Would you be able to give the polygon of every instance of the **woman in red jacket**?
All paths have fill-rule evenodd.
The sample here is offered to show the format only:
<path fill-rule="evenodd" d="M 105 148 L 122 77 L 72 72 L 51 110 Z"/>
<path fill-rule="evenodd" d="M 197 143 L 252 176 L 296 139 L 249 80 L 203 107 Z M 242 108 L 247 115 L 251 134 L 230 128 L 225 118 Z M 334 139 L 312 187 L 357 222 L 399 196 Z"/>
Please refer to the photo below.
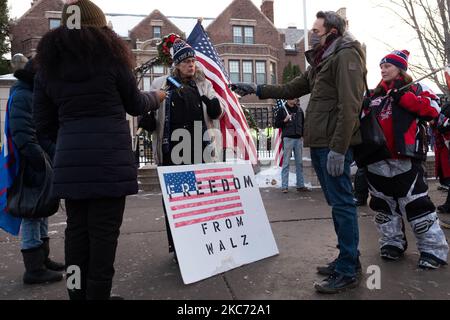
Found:
<path fill-rule="evenodd" d="M 428 188 L 425 177 L 423 165 L 428 149 L 426 135 L 426 121 L 430 121 L 438 117 L 440 109 L 432 94 L 423 90 L 420 85 L 411 85 L 403 90 L 404 86 L 411 83 L 412 79 L 407 73 L 409 51 L 404 51 L 395 51 L 383 58 L 380 64 L 382 80 L 372 94 L 370 106 L 371 112 L 375 112 L 386 139 L 387 147 L 391 153 L 389 158 L 368 166 L 367 175 L 371 197 L 370 207 L 377 213 L 375 220 L 380 236 L 381 258 L 388 260 L 398 260 L 404 253 L 407 248 L 404 222 L 402 216 L 406 216 L 416 237 L 420 258 L 417 266 L 424 269 L 436 269 L 447 263 L 448 245 L 444 234 L 440 226 L 435 207 L 428 195 Z"/>

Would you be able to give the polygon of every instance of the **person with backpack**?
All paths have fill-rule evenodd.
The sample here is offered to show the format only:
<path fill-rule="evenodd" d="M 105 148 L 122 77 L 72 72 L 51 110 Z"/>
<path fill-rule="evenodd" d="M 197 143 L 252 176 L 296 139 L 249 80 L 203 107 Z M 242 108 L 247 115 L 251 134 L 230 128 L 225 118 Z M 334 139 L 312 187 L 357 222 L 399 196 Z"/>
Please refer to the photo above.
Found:
<path fill-rule="evenodd" d="M 387 158 L 367 166 L 367 176 L 371 197 L 370 206 L 376 213 L 375 222 L 380 235 L 380 254 L 383 259 L 395 261 L 402 257 L 408 246 L 405 231 L 405 224 L 403 217 L 407 219 L 415 236 L 420 254 L 417 267 L 424 269 L 435 269 L 447 264 L 448 246 L 445 235 L 441 229 L 435 207 L 428 194 L 428 190 L 423 163 L 426 159 L 428 148 L 426 133 L 426 122 L 437 118 L 440 111 L 436 96 L 423 88 L 420 84 L 412 84 L 412 77 L 407 73 L 409 52 L 404 50 L 392 52 L 382 59 L 380 63 L 382 80 L 370 94 L 370 102 L 363 114 L 374 112 L 386 139 L 386 144 L 389 154 Z"/>

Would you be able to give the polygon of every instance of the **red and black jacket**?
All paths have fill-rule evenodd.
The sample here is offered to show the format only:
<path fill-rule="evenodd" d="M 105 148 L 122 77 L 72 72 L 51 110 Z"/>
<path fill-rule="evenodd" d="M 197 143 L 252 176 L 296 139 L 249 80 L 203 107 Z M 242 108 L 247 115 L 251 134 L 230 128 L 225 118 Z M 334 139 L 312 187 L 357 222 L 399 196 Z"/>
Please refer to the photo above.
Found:
<path fill-rule="evenodd" d="M 382 81 L 374 92 L 371 93 L 371 102 L 370 107 L 379 106 L 378 120 L 386 138 L 387 146 L 393 159 L 410 158 L 425 160 L 427 155 L 428 148 L 427 129 L 427 121 L 430 121 L 438 117 L 440 110 L 437 97 L 429 91 L 424 90 L 420 84 L 410 86 L 407 92 L 403 94 L 397 103 L 386 93 L 394 87 L 394 83 L 388 84 Z M 395 86 L 399 88 L 400 82 L 396 81 Z"/>

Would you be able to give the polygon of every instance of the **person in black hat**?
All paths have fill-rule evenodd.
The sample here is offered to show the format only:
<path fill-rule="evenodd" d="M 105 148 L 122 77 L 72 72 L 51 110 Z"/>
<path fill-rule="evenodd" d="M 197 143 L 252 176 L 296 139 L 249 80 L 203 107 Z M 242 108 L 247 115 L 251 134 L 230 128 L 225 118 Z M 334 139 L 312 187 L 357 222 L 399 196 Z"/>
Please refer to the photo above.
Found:
<path fill-rule="evenodd" d="M 186 165 L 218 161 L 218 149 L 215 142 L 220 139 L 214 138 L 214 130 L 219 128 L 218 120 L 223 114 L 223 109 L 209 80 L 207 80 L 201 68 L 196 62 L 196 54 L 193 48 L 182 39 L 176 39 L 171 50 L 174 68 L 170 78 L 166 76 L 155 79 L 152 85 L 153 90 L 163 89 L 168 91 L 168 96 L 157 111 L 145 117 L 140 121 L 139 126 L 148 131 L 154 133 L 155 157 L 157 164 L 161 166 Z M 183 150 L 173 153 L 180 140 L 172 141 L 172 133 L 181 130 L 190 138 L 190 150 Z M 169 252 L 174 252 L 174 260 L 177 261 L 174 244 L 167 219 L 166 207 L 164 207 L 169 246 Z M 201 141 L 194 141 L 196 127 L 202 132 Z M 204 141 L 205 134 L 210 137 L 208 141 Z M 176 87 L 177 82 L 181 87 Z"/>

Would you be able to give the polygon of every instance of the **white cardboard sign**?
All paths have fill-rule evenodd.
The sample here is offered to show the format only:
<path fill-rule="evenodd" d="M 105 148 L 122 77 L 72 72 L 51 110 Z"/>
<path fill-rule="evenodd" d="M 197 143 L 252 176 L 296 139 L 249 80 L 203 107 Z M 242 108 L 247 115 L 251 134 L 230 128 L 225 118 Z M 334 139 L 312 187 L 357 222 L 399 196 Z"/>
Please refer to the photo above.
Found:
<path fill-rule="evenodd" d="M 208 164 L 167 167 L 158 167 L 159 178 L 182 277 L 185 284 L 190 284 L 244 265 L 273 256 L 279 253 L 267 216 L 251 165 L 249 163 L 241 164 L 216 163 Z"/>

